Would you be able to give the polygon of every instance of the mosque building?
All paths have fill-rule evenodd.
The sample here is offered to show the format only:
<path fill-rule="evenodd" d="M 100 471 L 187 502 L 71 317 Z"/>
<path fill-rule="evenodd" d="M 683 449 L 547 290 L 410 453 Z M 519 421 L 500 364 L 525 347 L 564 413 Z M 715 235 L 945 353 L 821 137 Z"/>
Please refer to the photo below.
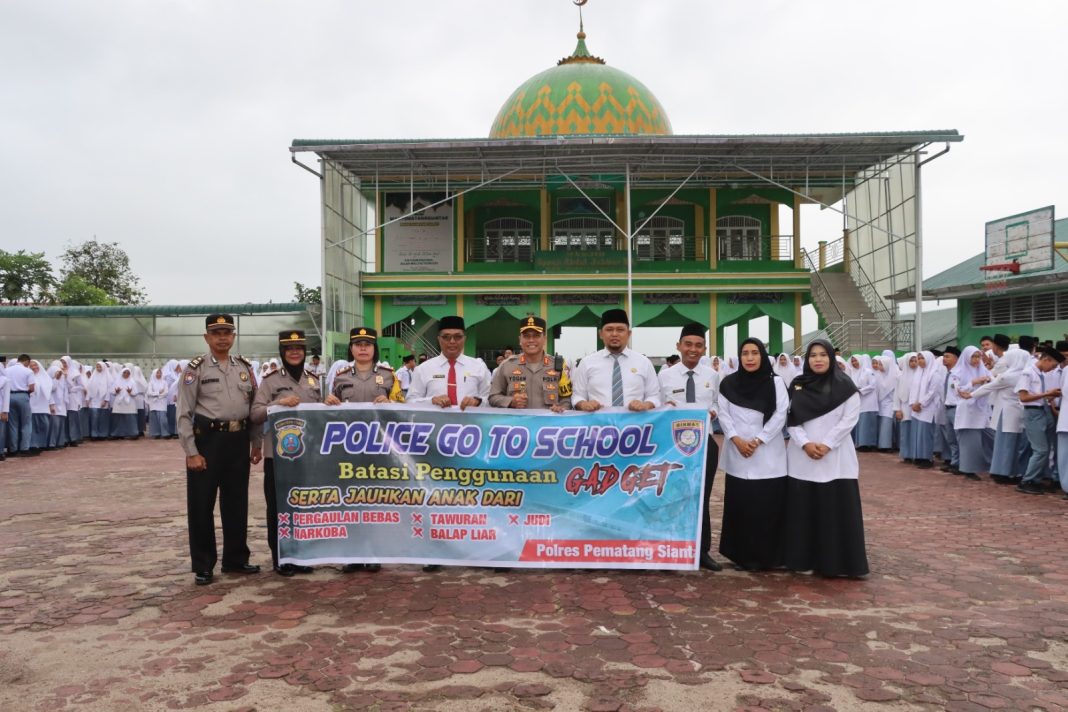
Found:
<path fill-rule="evenodd" d="M 606 308 L 627 308 L 634 326 L 677 326 L 694 320 L 709 325 L 710 353 L 721 348 L 725 328 L 736 325 L 739 339 L 746 337 L 751 319 L 768 317 L 771 352 L 783 350 L 784 324 L 799 335 L 802 306 L 814 303 L 825 331 L 854 351 L 912 347 L 914 323 L 899 316 L 890 295 L 915 286 L 921 233 L 920 166 L 964 138 L 954 130 L 802 135 L 675 135 L 666 109 L 644 82 L 592 55 L 582 30 L 572 53 L 521 83 L 504 101 L 485 139 L 293 140 L 292 160 L 320 179 L 322 224 L 323 346 L 328 358 L 344 358 L 351 326 L 368 324 L 379 330 L 383 355 L 395 361 L 408 352 L 437 352 L 433 324 L 443 315 L 460 314 L 468 325 L 467 353 L 484 357 L 516 341 L 515 320 L 531 314 L 545 318 L 558 338 L 562 327 L 595 325 Z M 843 233 L 821 237 L 819 250 L 802 250 L 801 205 L 843 206 Z"/>

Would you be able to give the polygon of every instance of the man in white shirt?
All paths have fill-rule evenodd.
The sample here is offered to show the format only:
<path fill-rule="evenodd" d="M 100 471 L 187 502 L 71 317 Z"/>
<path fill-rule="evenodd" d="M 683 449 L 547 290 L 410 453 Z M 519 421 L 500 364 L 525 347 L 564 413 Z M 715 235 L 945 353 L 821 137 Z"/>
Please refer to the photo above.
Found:
<path fill-rule="evenodd" d="M 9 365 L 6 370 L 10 392 L 10 408 L 7 425 L 8 431 L 8 447 L 11 455 L 39 455 L 39 450 L 31 450 L 32 430 L 32 411 L 30 403 L 30 394 L 36 389 L 36 378 L 32 370 L 28 367 L 30 360 L 29 355 L 21 354 L 16 363 Z"/>
<path fill-rule="evenodd" d="M 7 423 L 9 418 L 10 402 L 10 387 L 8 378 L 6 374 L 6 356 L 0 356 L 0 463 L 6 459 Z"/>
<path fill-rule="evenodd" d="M 1059 398 L 1056 411 L 1056 440 L 1055 444 L 1056 456 L 1056 467 L 1064 499 L 1068 500 L 1068 408 L 1065 408 L 1065 393 L 1068 389 L 1068 340 L 1057 341 L 1055 349 L 1067 358 L 1061 365 L 1055 384 L 1059 386 Z"/>
<path fill-rule="evenodd" d="M 717 418 L 719 374 L 700 362 L 706 351 L 705 326 L 691 322 L 683 327 L 676 347 L 682 360 L 660 371 L 659 380 L 663 404 L 672 406 L 702 408 L 708 411 L 711 420 Z M 711 525 L 709 501 L 719 460 L 719 448 L 709 428 L 706 456 L 706 464 L 702 503 L 701 543 L 700 566 L 711 571 L 719 571 L 723 568 L 709 553 L 711 545 Z"/>
<path fill-rule="evenodd" d="M 1025 431 L 1032 453 L 1017 491 L 1029 494 L 1043 494 L 1042 481 L 1049 476 L 1049 456 L 1054 424 L 1049 402 L 1059 394 L 1058 367 L 1066 358 L 1054 348 L 1045 348 L 1037 361 L 1026 368 L 1014 387 L 1024 408 L 1024 421 Z"/>
<path fill-rule="evenodd" d="M 959 449 L 954 422 L 957 406 L 960 400 L 956 387 L 951 386 L 949 374 L 955 366 L 960 356 L 960 349 L 952 345 L 947 347 L 942 358 L 947 373 L 939 376 L 942 385 L 943 401 L 945 412 L 945 422 L 941 424 L 942 435 L 945 446 L 943 450 L 943 459 L 944 463 L 941 469 L 946 472 L 951 472 L 959 474 Z"/>
<path fill-rule="evenodd" d="M 463 318 L 458 316 L 445 316 L 438 323 L 438 340 L 441 353 L 437 356 L 429 359 L 413 370 L 406 403 L 432 403 L 442 408 L 457 406 L 462 410 L 469 407 L 482 405 L 488 398 L 490 386 L 490 373 L 482 360 L 464 354 L 465 336 L 465 326 Z"/>
<path fill-rule="evenodd" d="M 660 388 L 654 367 L 647 357 L 628 348 L 631 332 L 627 313 L 621 309 L 608 309 L 602 316 L 599 334 L 605 348 L 583 359 L 574 371 L 572 401 L 576 410 L 593 412 L 605 407 L 625 407 L 635 412 L 653 409 L 660 405 Z"/>

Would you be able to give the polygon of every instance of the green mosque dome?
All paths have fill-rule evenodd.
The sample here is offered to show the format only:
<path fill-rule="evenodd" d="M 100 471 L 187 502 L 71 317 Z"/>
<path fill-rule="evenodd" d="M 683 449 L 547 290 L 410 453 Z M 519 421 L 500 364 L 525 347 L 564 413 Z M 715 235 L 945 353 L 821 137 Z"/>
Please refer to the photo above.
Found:
<path fill-rule="evenodd" d="M 559 61 L 556 66 L 533 76 L 517 88 L 502 106 L 492 126 L 489 138 L 506 138 L 569 135 L 671 135 L 672 131 L 669 119 L 661 104 L 647 87 L 629 74 L 606 65 L 603 59 L 590 55 L 585 44 L 586 33 L 579 31 L 577 47 L 572 55 Z"/>

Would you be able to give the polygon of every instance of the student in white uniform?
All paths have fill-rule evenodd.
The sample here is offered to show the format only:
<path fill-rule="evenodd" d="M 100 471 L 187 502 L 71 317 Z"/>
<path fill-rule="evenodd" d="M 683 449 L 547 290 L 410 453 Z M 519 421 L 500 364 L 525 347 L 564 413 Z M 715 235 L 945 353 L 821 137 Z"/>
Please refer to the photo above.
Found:
<path fill-rule="evenodd" d="M 1068 390 L 1068 360 L 1065 360 L 1059 372 L 1059 385 L 1061 392 L 1056 413 L 1056 457 L 1057 473 L 1064 499 L 1068 501 L 1068 411 L 1066 405 L 1065 394 Z M 1068 341 L 1063 341 L 1056 342 L 1056 349 L 1068 358 Z"/>
<path fill-rule="evenodd" d="M 36 379 L 36 388 L 30 395 L 30 405 L 32 416 L 32 427 L 31 452 L 38 453 L 48 448 L 51 425 L 51 417 L 55 410 L 52 400 L 53 382 L 39 360 L 32 360 L 28 366 Z"/>
<path fill-rule="evenodd" d="M 739 370 L 723 378 L 720 384 L 719 419 L 724 435 L 722 466 L 726 474 L 719 552 L 744 570 L 766 570 L 783 564 L 781 528 L 786 494 L 786 449 L 783 433 L 789 403 L 785 384 L 773 373 L 772 364 L 763 343 L 754 338 L 747 338 L 739 345 Z"/>
<path fill-rule="evenodd" d="M 852 380 L 833 366 L 832 345 L 825 340 L 814 340 L 807 348 L 804 373 L 790 387 L 790 412 L 788 421 L 791 437 L 787 450 L 788 475 L 784 554 L 786 567 L 795 571 L 810 571 L 823 576 L 863 577 L 869 573 L 858 479 L 859 465 L 850 434 L 859 417 L 860 397 Z"/>
<path fill-rule="evenodd" d="M 111 393 L 112 411 L 111 420 L 112 428 L 110 436 L 114 439 L 136 439 L 138 435 L 138 417 L 137 398 L 142 392 L 138 383 L 134 376 L 133 365 L 125 364 L 121 369 L 120 376 L 112 385 Z"/>
<path fill-rule="evenodd" d="M 898 432 L 899 454 L 903 462 L 911 464 L 914 460 L 914 441 L 911 405 L 909 399 L 909 394 L 914 380 L 919 377 L 920 373 L 917 368 L 917 352 L 908 352 L 898 360 L 899 374 L 895 391 L 894 402 L 895 418 L 898 424 Z"/>
<path fill-rule="evenodd" d="M 69 394 L 67 375 L 64 364 L 59 360 L 55 360 L 49 366 L 48 373 L 53 382 L 51 401 L 52 410 L 49 434 L 48 450 L 53 450 L 67 446 L 67 402 Z"/>
<path fill-rule="evenodd" d="M 708 412 L 711 420 L 717 418 L 719 375 L 708 366 L 700 363 L 706 349 L 705 335 L 708 329 L 697 323 L 689 323 L 682 328 L 676 347 L 681 358 L 675 365 L 662 369 L 658 376 L 661 389 L 661 400 L 665 405 L 679 407 L 700 407 Z M 719 460 L 719 448 L 710 430 L 708 437 L 702 504 L 701 544 L 700 567 L 713 571 L 719 571 L 723 567 L 708 553 L 711 546 L 711 522 L 709 501 Z"/>
<path fill-rule="evenodd" d="M 625 407 L 632 411 L 650 410 L 660 405 L 660 387 L 654 367 L 647 357 L 627 347 L 631 334 L 627 313 L 621 309 L 608 309 L 602 316 L 599 335 L 606 347 L 582 359 L 572 376 L 573 388 L 572 401 L 574 409 L 591 412 L 607 407 Z"/>
<path fill-rule="evenodd" d="M 6 373 L 8 380 L 8 394 L 7 447 L 12 456 L 26 456 L 39 454 L 39 451 L 31 448 L 33 437 L 33 413 L 30 403 L 31 394 L 36 390 L 36 377 L 29 367 L 30 359 L 28 355 L 22 353 L 16 362 L 7 364 Z"/>
<path fill-rule="evenodd" d="M 171 384 L 166 380 L 163 368 L 156 368 L 148 382 L 145 398 L 149 416 L 148 429 L 149 438 L 161 439 L 169 436 L 169 427 L 167 423 L 168 395 Z"/>
<path fill-rule="evenodd" d="M 443 408 L 458 407 L 462 409 L 483 405 L 488 398 L 490 387 L 490 373 L 483 360 L 464 354 L 465 326 L 463 318 L 458 316 L 444 316 L 438 323 L 438 340 L 441 353 L 423 363 L 413 372 L 406 402 L 418 404 L 433 404 Z"/>
<path fill-rule="evenodd" d="M 1045 481 L 1050 478 L 1049 459 L 1055 425 L 1049 401 L 1058 395 L 1060 386 L 1059 379 L 1055 379 L 1054 374 L 1059 375 L 1059 366 L 1066 358 L 1052 347 L 1044 347 L 1038 359 L 1025 368 L 1014 389 L 1023 405 L 1025 434 L 1030 446 L 1030 454 L 1022 480 L 1016 490 L 1027 494 L 1045 494 Z"/>
<path fill-rule="evenodd" d="M 954 474 L 961 474 L 959 467 L 959 444 L 956 437 L 955 422 L 956 409 L 960 400 L 955 387 L 951 386 L 951 375 L 961 355 L 961 351 L 954 346 L 947 346 L 942 356 L 942 363 L 944 371 L 939 380 L 942 389 L 943 415 L 941 419 L 940 426 L 944 446 L 942 471 Z"/>
<path fill-rule="evenodd" d="M 1030 355 L 1021 349 L 1008 349 L 992 369 L 992 380 L 980 386 L 969 395 L 974 398 L 991 395 L 992 407 L 990 425 L 995 434 L 990 467 L 991 480 L 999 484 L 1016 484 L 1023 473 L 1025 462 L 1023 455 L 1026 451 L 1022 446 L 1023 434 L 1023 407 L 1014 389 L 1024 370 L 1030 363 Z M 997 340 L 1002 335 L 994 335 Z"/>
<path fill-rule="evenodd" d="M 10 402 L 10 387 L 9 380 L 6 374 L 6 356 L 0 356 L 0 462 L 6 460 L 7 425 L 9 418 Z"/>
<path fill-rule="evenodd" d="M 895 427 L 894 410 L 894 393 L 897 383 L 897 377 L 896 360 L 891 356 L 883 355 L 874 357 L 872 363 L 873 369 L 876 379 L 876 396 L 879 404 L 878 417 L 878 443 L 877 447 L 879 452 L 890 452 L 894 446 L 894 431 Z"/>
<path fill-rule="evenodd" d="M 979 472 L 989 472 L 994 438 L 994 433 L 989 426 L 991 415 L 991 405 L 988 397 L 973 398 L 972 393 L 980 386 L 990 380 L 990 375 L 982 360 L 982 352 L 976 346 L 966 346 L 949 375 L 948 388 L 956 393 L 957 401 L 953 422 L 960 454 L 957 471 L 969 480 L 980 481 Z"/>
<path fill-rule="evenodd" d="M 865 452 L 877 449 L 878 444 L 879 410 L 879 400 L 877 390 L 878 381 L 872 366 L 872 358 L 866 354 L 857 354 L 850 358 L 850 376 L 856 386 L 861 397 L 860 418 L 853 434 L 855 444 L 859 452 Z"/>
<path fill-rule="evenodd" d="M 932 352 L 925 350 L 918 355 L 914 378 L 910 386 L 908 405 L 912 422 L 913 452 L 914 464 L 918 467 L 925 469 L 933 467 L 935 432 L 935 418 L 937 410 L 942 407 L 937 378 L 939 371 L 936 365 L 936 358 Z"/>

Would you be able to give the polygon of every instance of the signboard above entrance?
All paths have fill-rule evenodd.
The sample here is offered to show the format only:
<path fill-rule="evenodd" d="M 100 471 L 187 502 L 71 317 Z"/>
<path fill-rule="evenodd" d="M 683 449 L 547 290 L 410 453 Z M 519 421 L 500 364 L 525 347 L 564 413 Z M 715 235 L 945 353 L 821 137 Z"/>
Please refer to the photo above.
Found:
<path fill-rule="evenodd" d="M 453 230 L 453 202 L 442 192 L 391 192 L 385 194 L 384 222 L 395 221 L 385 226 L 383 239 L 384 267 L 385 272 L 450 272 L 454 270 Z"/>

